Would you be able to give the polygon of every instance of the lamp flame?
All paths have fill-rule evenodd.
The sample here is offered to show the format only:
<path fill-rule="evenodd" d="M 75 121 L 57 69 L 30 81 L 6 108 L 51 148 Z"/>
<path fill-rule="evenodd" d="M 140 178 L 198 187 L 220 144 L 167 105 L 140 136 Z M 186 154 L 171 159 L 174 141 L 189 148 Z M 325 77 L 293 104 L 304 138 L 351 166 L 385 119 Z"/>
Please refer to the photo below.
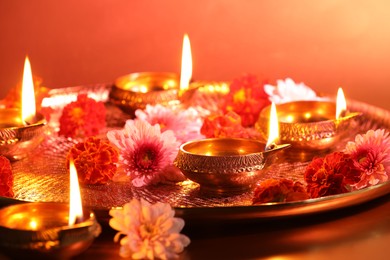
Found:
<path fill-rule="evenodd" d="M 272 102 L 270 113 L 269 129 L 268 136 L 267 144 L 265 149 L 268 150 L 272 149 L 274 145 L 275 145 L 279 138 L 279 129 L 277 113 L 275 103 Z"/>
<path fill-rule="evenodd" d="M 78 219 L 82 219 L 83 217 L 83 213 L 81 200 L 80 189 L 78 180 L 77 171 L 72 158 L 71 158 L 69 167 L 70 171 L 70 196 L 69 217 L 69 222 L 68 222 L 70 226 L 75 224 L 76 223 Z"/>
<path fill-rule="evenodd" d="M 187 90 L 189 86 L 190 81 L 192 77 L 192 58 L 190 42 L 189 38 L 187 34 L 185 34 L 183 39 L 182 56 L 181 70 L 180 83 L 180 92 L 183 92 Z"/>
<path fill-rule="evenodd" d="M 346 113 L 347 107 L 346 100 L 342 88 L 339 88 L 337 93 L 336 108 L 336 120 L 340 119 L 342 116 L 345 111 Z"/>
<path fill-rule="evenodd" d="M 35 95 L 34 90 L 34 86 L 32 74 L 31 65 L 29 60 L 27 56 L 26 55 L 24 66 L 22 85 L 22 118 L 23 122 L 27 122 L 30 119 L 34 118 L 36 113 Z"/>

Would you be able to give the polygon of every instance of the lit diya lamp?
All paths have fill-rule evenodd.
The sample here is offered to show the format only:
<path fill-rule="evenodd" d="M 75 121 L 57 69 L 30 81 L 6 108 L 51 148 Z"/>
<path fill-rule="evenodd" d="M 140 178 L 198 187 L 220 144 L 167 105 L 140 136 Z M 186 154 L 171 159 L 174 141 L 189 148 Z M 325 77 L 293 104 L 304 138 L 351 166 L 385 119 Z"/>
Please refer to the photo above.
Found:
<path fill-rule="evenodd" d="M 227 91 L 225 84 L 216 82 L 211 83 L 207 82 L 191 82 L 192 76 L 192 58 L 190 41 L 188 35 L 185 33 L 183 40 L 181 63 L 181 72 L 180 76 L 174 73 L 164 72 L 141 72 L 128 74 L 117 78 L 109 94 L 110 102 L 118 106 L 126 112 L 133 115 L 136 109 L 144 109 L 147 104 L 153 105 L 157 104 L 166 105 L 177 105 L 189 100 L 197 89 L 205 87 L 206 90 L 219 91 Z M 215 85 L 214 87 L 209 85 Z"/>
<path fill-rule="evenodd" d="M 43 115 L 36 113 L 36 109 L 33 79 L 29 60 L 26 56 L 24 67 L 22 89 L 22 109 L 10 108 L 0 109 L 0 153 L 12 160 L 17 160 L 27 156 L 29 152 L 36 148 L 44 138 L 43 132 L 43 128 L 46 124 L 46 121 Z"/>
<path fill-rule="evenodd" d="M 168 105 L 174 105 L 178 104 L 180 88 L 182 85 L 183 91 L 189 91 L 189 82 L 192 76 L 192 60 L 190 43 L 188 35 L 184 35 L 182 57 L 182 66 L 181 79 L 176 73 L 152 72 L 145 72 L 133 73 L 117 78 L 109 96 L 111 102 L 130 114 L 134 114 L 134 111 L 138 109 L 144 109 L 147 104 L 153 105 L 157 104 Z"/>
<path fill-rule="evenodd" d="M 270 127 L 268 140 L 266 144 L 257 140 L 236 138 L 212 138 L 187 142 L 181 145 L 177 157 L 174 162 L 175 166 L 179 168 L 187 178 L 199 184 L 201 190 L 211 193 L 226 194 L 230 194 L 241 193 L 252 189 L 263 176 L 264 171 L 275 162 L 275 154 L 291 145 L 285 144 L 280 145 L 276 144 L 278 139 L 278 126 L 276 112 L 272 113 L 269 123 Z"/>
<path fill-rule="evenodd" d="M 100 234 L 101 228 L 97 221 L 93 212 L 82 208 L 80 193 L 76 170 L 72 160 L 70 163 L 70 203 L 68 204 L 46 202 L 26 203 L 13 205 L 0 209 L 0 244 L 1 252 L 18 259 L 22 256 L 34 259 L 49 258 L 56 258 L 67 259 L 79 254 L 88 248 L 96 237 Z"/>
<path fill-rule="evenodd" d="M 348 131 L 355 121 L 353 120 L 362 113 L 348 112 L 345 97 L 341 88 L 339 88 L 336 103 L 331 101 L 297 101 L 279 104 L 277 106 L 278 116 L 280 131 L 280 138 L 282 142 L 288 142 L 295 148 L 306 150 L 320 150 L 327 149 L 335 145 Z M 269 119 L 268 115 L 271 108 L 270 105 L 261 111 L 259 118 L 256 124 L 256 128 L 264 137 L 266 134 L 266 123 Z"/>

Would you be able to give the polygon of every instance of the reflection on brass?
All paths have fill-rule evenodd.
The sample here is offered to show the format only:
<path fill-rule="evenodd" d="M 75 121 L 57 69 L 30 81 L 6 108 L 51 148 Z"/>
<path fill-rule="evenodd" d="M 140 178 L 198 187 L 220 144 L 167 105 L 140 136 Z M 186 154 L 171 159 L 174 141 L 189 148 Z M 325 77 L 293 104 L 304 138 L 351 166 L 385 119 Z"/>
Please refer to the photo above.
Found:
<path fill-rule="evenodd" d="M 24 203 L 10 206 L 0 209 L 0 243 L 1 251 L 9 256 L 17 258 L 22 256 L 33 259 L 44 258 L 54 258 L 67 259 L 80 253 L 87 249 L 93 241 L 101 232 L 101 228 L 92 211 L 83 210 L 85 218 L 78 223 L 71 226 L 68 225 L 69 206 L 67 204 L 55 203 Z"/>
<path fill-rule="evenodd" d="M 223 193 L 242 192 L 251 189 L 262 176 L 263 171 L 272 163 L 272 158 L 277 152 L 290 146 L 284 145 L 275 146 L 272 150 L 265 151 L 265 144 L 256 140 L 233 138 L 211 138 L 195 141 L 191 141 L 181 145 L 178 155 L 174 163 L 189 179 L 200 184 L 201 189 Z"/>
<path fill-rule="evenodd" d="M 347 113 L 337 120 L 335 119 L 336 109 L 336 103 L 327 101 L 297 101 L 277 105 L 276 106 L 279 124 L 280 138 L 281 142 L 290 143 L 294 149 L 317 150 L 327 149 L 335 145 L 340 139 L 344 135 L 357 124 L 354 119 L 362 113 Z M 264 137 L 268 136 L 268 127 L 269 121 L 270 105 L 261 111 L 259 118 L 256 124 L 256 128 L 261 134 Z"/>
<path fill-rule="evenodd" d="M 118 78 L 115 83 L 110 92 L 110 101 L 121 108 L 127 113 L 132 114 L 138 109 L 144 109 L 147 104 L 153 105 L 157 104 L 161 104 L 165 105 L 178 102 L 179 82 L 179 75 L 172 73 L 144 72 L 139 73 L 133 73 Z"/>
<path fill-rule="evenodd" d="M 24 124 L 21 119 L 21 111 L 18 109 L 0 109 L 0 154 L 12 160 L 18 160 L 25 157 L 43 141 L 44 137 L 44 126 L 46 125 L 46 121 L 42 115 L 38 114 L 36 116 L 32 123 Z"/>
<path fill-rule="evenodd" d="M 138 109 L 145 109 L 146 105 L 154 105 L 158 104 L 165 105 L 183 105 L 184 107 L 195 106 L 207 107 L 207 109 L 214 109 L 210 106 L 215 106 L 216 99 L 220 99 L 222 95 L 226 94 L 229 90 L 227 84 L 223 82 L 194 81 L 189 83 L 189 88 L 184 91 L 180 91 L 180 76 L 174 73 L 152 72 L 141 72 L 126 75 L 118 78 L 111 90 L 109 96 L 110 102 L 120 107 L 122 110 L 131 115 Z M 205 92 L 208 94 L 203 94 Z"/>

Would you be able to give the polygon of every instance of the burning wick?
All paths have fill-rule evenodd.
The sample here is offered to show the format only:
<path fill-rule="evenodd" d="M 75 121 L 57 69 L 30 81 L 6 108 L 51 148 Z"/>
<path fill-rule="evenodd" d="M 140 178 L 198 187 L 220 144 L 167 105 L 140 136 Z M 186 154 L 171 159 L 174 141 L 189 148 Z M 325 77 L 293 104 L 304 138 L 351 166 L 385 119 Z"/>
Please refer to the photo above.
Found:
<path fill-rule="evenodd" d="M 342 88 L 339 88 L 337 93 L 336 106 L 336 120 L 338 120 L 343 117 L 347 114 L 347 106 L 345 96 L 343 91 Z"/>
<path fill-rule="evenodd" d="M 272 144 L 267 145 L 269 144 L 266 145 L 265 150 L 265 151 L 269 151 L 274 149 L 278 146 L 277 145 L 276 143 L 270 143 Z"/>
<path fill-rule="evenodd" d="M 30 125 L 36 123 L 38 121 L 39 121 L 37 117 L 34 115 L 35 116 L 31 116 L 29 117 L 24 119 L 23 122 L 25 125 Z"/>
<path fill-rule="evenodd" d="M 70 196 L 69 223 L 68 221 L 69 226 L 79 223 L 83 221 L 83 212 L 81 199 L 80 190 L 77 173 L 76 167 L 75 167 L 73 159 L 71 157 L 69 165 L 70 177 Z"/>
<path fill-rule="evenodd" d="M 269 131 L 268 136 L 268 140 L 265 149 L 265 151 L 268 151 L 276 148 L 277 146 L 277 144 L 276 143 L 279 138 L 279 129 L 277 113 L 275 104 L 273 103 L 272 103 L 270 112 Z"/>
<path fill-rule="evenodd" d="M 179 96 L 182 96 L 184 92 L 188 91 L 190 80 L 191 82 L 192 74 L 192 58 L 191 47 L 189 38 L 187 34 L 185 34 L 183 38 L 182 55 L 181 70 L 180 79 L 180 83 Z"/>
<path fill-rule="evenodd" d="M 22 106 L 22 121 L 27 125 L 31 124 L 37 121 L 36 118 L 36 112 L 35 95 L 33 79 L 30 61 L 29 60 L 27 56 L 25 59 L 23 74 L 22 85 L 22 102 L 21 100 Z"/>

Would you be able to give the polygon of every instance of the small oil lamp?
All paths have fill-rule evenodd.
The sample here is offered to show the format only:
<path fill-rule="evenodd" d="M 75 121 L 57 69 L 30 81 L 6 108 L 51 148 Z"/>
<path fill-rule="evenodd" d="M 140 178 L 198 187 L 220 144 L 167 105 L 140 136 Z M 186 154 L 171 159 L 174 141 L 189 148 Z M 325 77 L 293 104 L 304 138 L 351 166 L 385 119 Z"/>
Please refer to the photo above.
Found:
<path fill-rule="evenodd" d="M 70 167 L 70 201 L 69 205 L 60 203 L 42 202 L 16 204 L 0 209 L 0 247 L 2 252 L 9 256 L 17 258 L 26 257 L 34 259 L 49 258 L 60 258 L 67 259 L 79 254 L 88 248 L 96 237 L 100 234 L 101 228 L 97 221 L 93 212 L 82 208 L 79 185 L 78 187 L 77 173 L 72 161 Z"/>
<path fill-rule="evenodd" d="M 276 144 L 278 138 L 278 134 L 276 113 L 274 113 L 270 120 L 270 136 L 266 144 L 257 140 L 236 138 L 212 138 L 187 142 L 180 146 L 178 155 L 174 162 L 175 166 L 179 168 L 187 178 L 199 184 L 201 190 L 206 191 L 206 193 L 229 194 L 241 193 L 252 189 L 263 176 L 266 169 L 275 162 L 276 153 L 290 146 L 289 144 L 284 144 L 280 145 Z"/>
<path fill-rule="evenodd" d="M 145 72 L 133 73 L 117 78 L 111 89 L 109 96 L 110 102 L 119 107 L 130 115 L 134 115 L 135 110 L 145 108 L 147 104 L 153 105 L 158 104 L 172 106 L 183 105 L 193 105 L 194 99 L 194 93 L 199 92 L 217 93 L 218 94 L 222 92 L 226 93 L 228 89 L 225 83 L 201 81 L 191 81 L 192 75 L 192 58 L 190 41 L 188 35 L 185 34 L 183 40 L 181 67 L 181 72 L 180 76 L 174 73 L 164 72 Z M 214 102 L 209 97 L 199 102 L 209 105 Z M 197 95 L 196 99 L 200 100 Z M 207 96 L 207 94 L 202 96 Z"/>
<path fill-rule="evenodd" d="M 145 108 L 147 104 L 153 105 L 157 104 L 168 105 L 176 105 L 180 102 L 179 97 L 182 93 L 194 90 L 192 86 L 187 84 L 191 80 L 192 70 L 192 63 L 190 42 L 187 34 L 183 36 L 182 67 L 181 77 L 174 73 L 162 72 L 145 72 L 133 73 L 119 77 L 116 81 L 110 92 L 110 101 L 121 108 L 126 112 L 130 114 L 134 114 L 135 110 Z"/>
<path fill-rule="evenodd" d="M 278 116 L 280 131 L 280 138 L 282 142 L 288 142 L 295 148 L 303 150 L 314 151 L 328 149 L 335 145 L 348 131 L 354 123 L 354 119 L 362 113 L 355 112 L 351 113 L 347 111 L 346 101 L 341 87 L 338 92 L 336 103 L 331 101 L 297 101 L 279 104 L 277 106 Z M 267 106 L 260 114 L 255 128 L 264 136 L 266 135 L 266 125 L 268 121 L 268 116 L 271 106 Z"/>
<path fill-rule="evenodd" d="M 17 160 L 27 156 L 28 153 L 39 145 L 44 138 L 43 132 L 46 121 L 42 115 L 35 112 L 36 110 L 34 88 L 31 67 L 28 57 L 26 57 L 24 67 L 22 87 L 22 109 L 10 108 L 0 109 L 0 153 L 12 160 Z"/>

